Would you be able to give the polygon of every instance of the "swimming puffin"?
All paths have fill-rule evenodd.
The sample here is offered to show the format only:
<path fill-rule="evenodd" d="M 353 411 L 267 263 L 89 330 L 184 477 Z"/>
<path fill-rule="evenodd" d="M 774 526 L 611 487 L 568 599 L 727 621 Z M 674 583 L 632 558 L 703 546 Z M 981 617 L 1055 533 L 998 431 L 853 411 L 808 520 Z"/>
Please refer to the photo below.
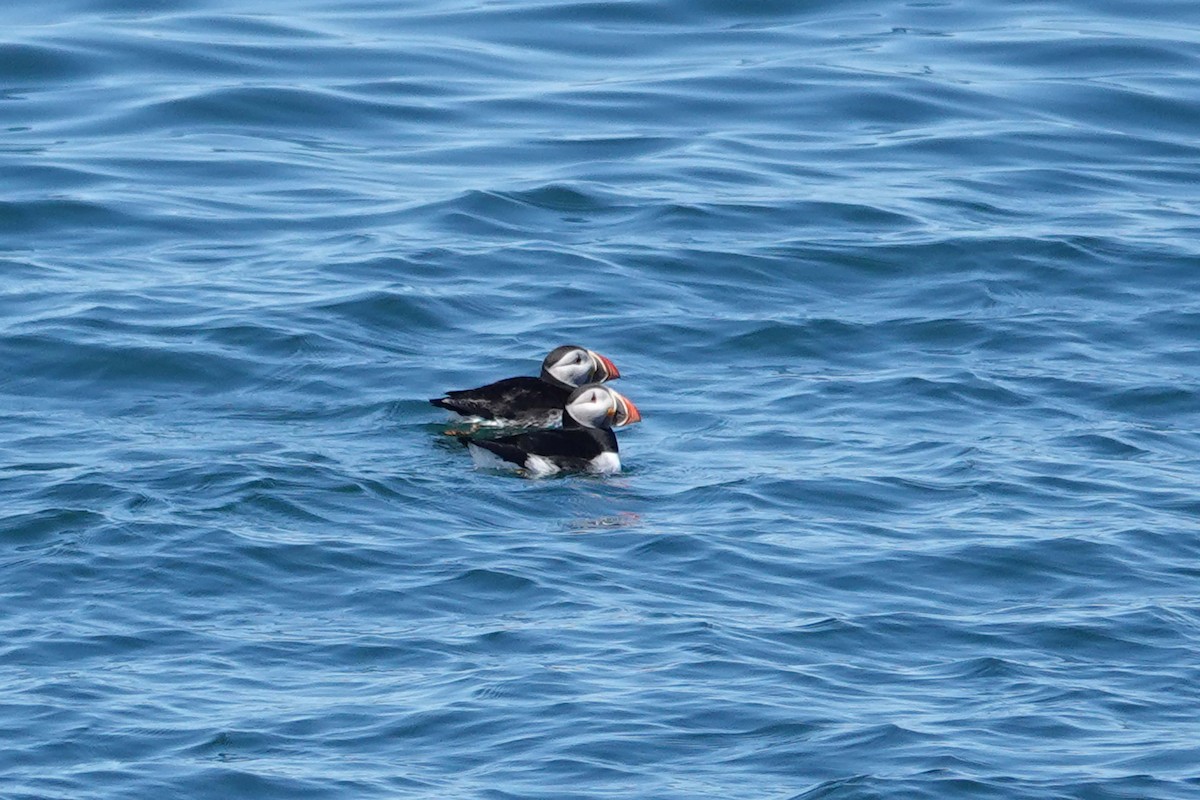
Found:
<path fill-rule="evenodd" d="M 495 438 L 468 438 L 464 441 L 478 467 L 522 468 L 533 476 L 542 476 L 566 471 L 608 474 L 619 472 L 621 467 L 617 439 L 612 429 L 639 422 L 642 416 L 634 404 L 618 392 L 599 383 L 583 385 L 572 392 L 562 412 L 563 428 L 537 431 Z"/>
<path fill-rule="evenodd" d="M 560 421 L 565 403 L 575 388 L 588 383 L 608 381 L 620 377 L 620 372 L 612 361 L 599 353 L 575 345 L 564 345 L 554 349 L 544 359 L 539 377 L 524 376 L 508 378 L 473 389 L 450 391 L 444 397 L 431 399 L 432 405 L 452 411 L 462 416 L 511 425 L 532 427 L 553 425 Z"/>

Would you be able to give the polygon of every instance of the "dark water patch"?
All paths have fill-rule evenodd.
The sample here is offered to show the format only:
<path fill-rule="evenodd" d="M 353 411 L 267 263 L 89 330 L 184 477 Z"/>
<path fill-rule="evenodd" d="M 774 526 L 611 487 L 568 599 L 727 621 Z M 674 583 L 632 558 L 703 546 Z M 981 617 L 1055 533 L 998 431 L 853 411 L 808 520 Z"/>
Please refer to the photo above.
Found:
<path fill-rule="evenodd" d="M 1093 379 L 1054 377 L 1028 378 L 1028 384 L 1041 388 L 1045 392 L 1072 399 L 1103 410 L 1126 415 L 1133 419 L 1148 419 L 1147 415 L 1163 414 L 1188 416 L 1194 408 L 1195 391 L 1189 387 L 1172 385 L 1153 385 L 1114 387 L 1105 382 Z"/>
<path fill-rule="evenodd" d="M 546 235 L 548 226 L 577 224 L 618 213 L 629 214 L 624 203 L 593 189 L 549 185 L 525 191 L 509 193 L 487 192 L 473 192 L 426 210 L 436 213 L 449 224 L 469 232 L 481 232 L 505 230 L 515 232 L 527 230 L 534 235 Z"/>
<path fill-rule="evenodd" d="M 417 297 L 390 290 L 374 290 L 347 297 L 339 297 L 316 306 L 315 310 L 341 318 L 368 331 L 385 332 L 413 327 L 424 328 L 435 328 L 451 316 L 448 312 L 455 305 L 461 312 L 470 310 L 445 298 Z"/>
<path fill-rule="evenodd" d="M 198 798 L 228 796 L 232 794 L 249 794 L 265 798 L 282 798 L 304 795 L 316 798 L 335 797 L 341 789 L 327 786 L 321 781 L 299 779 L 288 775 L 285 765 L 281 764 L 272 770 L 271 765 L 263 772 L 235 766 L 241 759 L 234 754 L 226 754 L 215 759 L 225 763 L 220 766 L 211 766 L 192 770 L 170 781 L 155 780 L 148 787 L 156 791 L 180 790 Z"/>
<path fill-rule="evenodd" d="M 7 336 L 0 344 L 9 357 L 24 364 L 23 370 L 10 377 L 10 381 L 36 396 L 40 383 L 53 376 L 60 385 L 92 386 L 92 391 L 113 391 L 117 385 L 127 391 L 134 387 L 144 390 L 176 391 L 184 387 L 203 393 L 218 392 L 246 381 L 253 372 L 241 359 L 200 351 L 170 353 L 148 345 L 83 345 L 51 334 Z"/>
<path fill-rule="evenodd" d="M 36 44 L 17 42 L 7 42 L 0 46 L 0 83 L 5 93 L 24 93 L 35 87 L 51 86 L 59 82 L 78 80 L 92 74 L 94 67 L 87 53 L 76 48 L 60 45 Z"/>
<path fill-rule="evenodd" d="M 1189 415 L 1197 410 L 1198 393 L 1195 388 L 1173 385 L 1151 385 L 1127 389 L 1111 394 L 1106 399 L 1104 405 L 1113 411 L 1146 414 L 1180 414 Z"/>
<path fill-rule="evenodd" d="M 62 166 L 27 165 L 18 165 L 8 168 L 0 179 L 10 195 L 27 195 L 27 199 L 41 200 L 48 191 L 58 193 L 77 192 L 103 186 L 110 176 L 103 173 Z M 18 209 L 23 209 L 23 204 L 13 204 L 14 217 Z"/>
<path fill-rule="evenodd" d="M 602 211 L 612 206 L 616 198 L 607 197 L 593 189 L 584 190 L 580 187 L 557 184 L 551 184 L 512 194 L 511 199 L 536 207 L 552 211 L 589 214 Z"/>
<path fill-rule="evenodd" d="M 549 591 L 533 579 L 504 570 L 476 568 L 468 570 L 425 588 L 422 593 L 425 597 L 424 603 L 432 609 L 448 612 L 479 602 L 484 602 L 498 612 L 511 611 L 527 607 L 531 603 L 544 602 L 557 593 Z M 484 634 L 480 644 L 488 648 L 495 647 L 506 649 L 510 647 L 523 648 L 524 637 L 514 636 L 510 641 L 508 633 L 502 630 Z"/>
<path fill-rule="evenodd" d="M 188 119 L 192 127 L 198 126 L 208 131 L 229 127 L 241 130 L 266 127 L 273 130 L 293 128 L 305 130 L 318 123 L 323 127 L 361 127 L 371 124 L 374 117 L 382 115 L 412 120 L 417 117 L 427 122 L 441 116 L 424 108 L 412 106 L 405 108 L 350 99 L 332 91 L 299 90 L 284 86 L 249 88 L 233 88 L 211 91 L 202 95 L 163 101 L 151 106 L 136 117 L 125 119 L 123 126 L 143 130 L 148 126 L 171 126 L 180 118 Z"/>
<path fill-rule="evenodd" d="M 14 548 L 24 551 L 28 546 L 49 541 L 59 541 L 65 538 L 75 538 L 91 530 L 105 521 L 105 515 L 80 508 L 47 508 L 42 510 L 20 513 L 6 517 L 7 538 Z"/>
<path fill-rule="evenodd" d="M 1043 84 L 1035 100 L 1052 103 L 1057 117 L 1074 122 L 1104 126 L 1108 126 L 1115 115 L 1122 119 L 1121 128 L 1127 132 L 1138 131 L 1146 135 L 1157 136 L 1168 134 L 1175 136 L 1186 136 L 1194 129 L 1200 106 L 1190 98 L 1166 96 L 1119 87 L 1082 84 L 1075 81 L 1058 85 L 1053 83 Z"/>
<path fill-rule="evenodd" d="M 116 228 L 137 222 L 137 218 L 120 210 L 102 204 L 67 198 L 46 199 L 0 202 L 0 229 L 11 235 L 25 236 L 43 234 L 49 231 L 76 230 L 98 228 Z"/>
<path fill-rule="evenodd" d="M 1064 437 L 1060 440 L 1062 444 L 1069 447 L 1076 448 L 1093 456 L 1112 459 L 1129 459 L 1147 455 L 1147 451 L 1143 449 L 1114 437 L 1100 434 L 1085 434 L 1074 436 Z"/>

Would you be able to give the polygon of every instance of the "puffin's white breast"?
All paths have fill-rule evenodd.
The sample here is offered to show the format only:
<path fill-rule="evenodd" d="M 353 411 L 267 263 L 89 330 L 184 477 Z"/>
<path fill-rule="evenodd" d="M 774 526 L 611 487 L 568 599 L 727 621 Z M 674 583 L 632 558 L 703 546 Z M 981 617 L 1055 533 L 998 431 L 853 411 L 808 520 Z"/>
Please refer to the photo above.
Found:
<path fill-rule="evenodd" d="M 589 466 L 589 471 L 601 474 L 612 474 L 620 471 L 621 465 L 618 453 L 614 452 L 603 452 L 591 460 Z"/>

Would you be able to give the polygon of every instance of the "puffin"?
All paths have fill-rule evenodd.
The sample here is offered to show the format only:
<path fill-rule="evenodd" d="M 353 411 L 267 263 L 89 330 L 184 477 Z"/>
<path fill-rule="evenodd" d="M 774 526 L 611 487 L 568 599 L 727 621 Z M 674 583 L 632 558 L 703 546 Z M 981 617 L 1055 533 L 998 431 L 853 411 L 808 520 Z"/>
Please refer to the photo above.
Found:
<path fill-rule="evenodd" d="M 560 420 L 564 406 L 573 390 L 584 384 L 598 383 L 619 378 L 621 373 L 610 359 L 594 351 L 575 345 L 564 345 L 554 349 L 544 358 L 539 377 L 522 376 L 509 378 L 472 389 L 448 391 L 444 397 L 429 399 L 432 405 L 449 410 L 463 417 L 504 425 L 524 427 L 541 427 L 554 425 Z"/>
<path fill-rule="evenodd" d="M 477 467 L 522 469 L 531 476 L 538 477 L 563 472 L 618 473 L 621 467 L 616 436 L 612 429 L 639 422 L 642 414 L 630 400 L 614 390 L 600 383 L 584 384 L 572 392 L 562 410 L 562 428 L 541 430 L 494 438 L 469 437 L 464 440 Z"/>

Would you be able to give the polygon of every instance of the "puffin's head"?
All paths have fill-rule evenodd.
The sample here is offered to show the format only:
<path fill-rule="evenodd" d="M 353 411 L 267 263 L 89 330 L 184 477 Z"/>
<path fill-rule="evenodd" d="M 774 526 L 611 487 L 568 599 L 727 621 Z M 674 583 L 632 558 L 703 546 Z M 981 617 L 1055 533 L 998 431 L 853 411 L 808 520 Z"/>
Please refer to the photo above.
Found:
<path fill-rule="evenodd" d="M 597 352 L 573 345 L 566 345 L 555 348 L 543 361 L 541 373 L 543 379 L 566 388 L 575 388 L 587 383 L 608 381 L 620 377 L 619 370 L 611 360 Z"/>
<path fill-rule="evenodd" d="M 614 390 L 599 383 L 592 383 L 580 387 L 571 394 L 565 406 L 566 413 L 581 425 L 592 428 L 609 428 L 620 427 L 639 422 L 641 418 L 640 412 L 630 400 Z"/>

